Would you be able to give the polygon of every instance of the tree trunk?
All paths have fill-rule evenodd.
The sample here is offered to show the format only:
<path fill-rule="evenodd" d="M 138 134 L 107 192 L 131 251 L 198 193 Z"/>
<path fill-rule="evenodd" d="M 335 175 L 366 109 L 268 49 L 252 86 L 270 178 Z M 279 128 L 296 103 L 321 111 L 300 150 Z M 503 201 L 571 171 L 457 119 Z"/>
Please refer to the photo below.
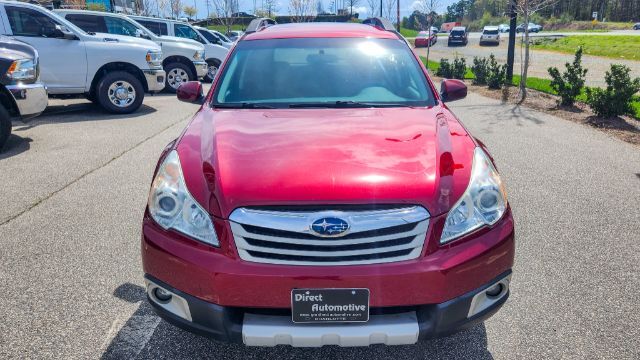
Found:
<path fill-rule="evenodd" d="M 529 4 L 529 0 L 525 0 L 524 11 L 524 33 L 525 53 L 523 65 L 520 82 L 520 95 L 521 97 L 519 103 L 523 103 L 526 99 L 527 95 L 527 90 L 526 86 L 527 80 L 529 63 L 530 59 L 530 52 L 529 31 L 528 26 L 530 19 Z"/>

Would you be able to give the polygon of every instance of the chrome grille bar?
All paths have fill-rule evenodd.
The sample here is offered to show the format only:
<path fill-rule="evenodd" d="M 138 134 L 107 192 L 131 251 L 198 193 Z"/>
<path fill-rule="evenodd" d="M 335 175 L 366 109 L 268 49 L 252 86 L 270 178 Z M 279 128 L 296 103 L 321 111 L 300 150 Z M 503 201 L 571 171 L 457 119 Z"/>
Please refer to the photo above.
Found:
<path fill-rule="evenodd" d="M 241 258 L 247 261 L 263 263 L 298 265 L 348 265 L 386 263 L 414 259 L 420 255 L 423 247 L 429 223 L 429 213 L 423 207 L 417 206 L 380 210 L 348 211 L 333 210 L 321 211 L 284 211 L 243 208 L 236 209 L 230 216 L 232 232 Z M 315 220 L 328 217 L 336 217 L 347 221 L 350 225 L 348 233 L 343 236 L 328 238 L 318 237 L 310 230 L 310 226 Z"/>

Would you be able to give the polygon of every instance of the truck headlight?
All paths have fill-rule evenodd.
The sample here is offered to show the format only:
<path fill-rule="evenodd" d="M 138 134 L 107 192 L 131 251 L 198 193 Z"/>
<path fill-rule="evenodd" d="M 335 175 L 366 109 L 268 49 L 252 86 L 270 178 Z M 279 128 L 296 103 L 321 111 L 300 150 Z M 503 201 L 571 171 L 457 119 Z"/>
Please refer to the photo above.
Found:
<path fill-rule="evenodd" d="M 186 187 L 177 150 L 173 150 L 168 154 L 159 168 L 152 184 L 148 201 L 149 212 L 153 219 L 164 229 L 173 229 L 195 239 L 219 247 L 219 242 L 210 216 L 193 198 Z"/>
<path fill-rule="evenodd" d="M 33 59 L 21 59 L 13 61 L 6 73 L 8 78 L 15 81 L 24 80 L 35 80 L 37 76 L 37 60 Z"/>
<path fill-rule="evenodd" d="M 479 146 L 475 148 L 470 181 L 466 191 L 450 211 L 446 219 L 440 242 L 442 245 L 485 225 L 493 225 L 503 216 L 507 208 L 507 200 L 506 191 L 498 173 L 491 162 L 488 156 Z"/>
<path fill-rule="evenodd" d="M 149 50 L 146 55 L 146 60 L 150 67 L 155 68 L 161 68 L 162 66 L 162 53 L 161 51 L 153 50 Z"/>
<path fill-rule="evenodd" d="M 195 52 L 193 56 L 193 60 L 198 61 L 200 61 L 204 59 L 205 57 L 205 51 L 203 50 L 199 50 Z"/>

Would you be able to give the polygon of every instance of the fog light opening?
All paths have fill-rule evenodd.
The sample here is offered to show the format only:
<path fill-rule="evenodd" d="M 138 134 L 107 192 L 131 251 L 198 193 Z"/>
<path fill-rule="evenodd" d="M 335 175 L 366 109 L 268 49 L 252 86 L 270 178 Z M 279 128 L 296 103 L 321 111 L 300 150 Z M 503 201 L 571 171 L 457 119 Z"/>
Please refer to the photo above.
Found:
<path fill-rule="evenodd" d="M 485 292 L 488 297 L 493 298 L 497 297 L 501 294 L 503 290 L 503 286 L 502 283 L 498 283 L 494 285 L 486 290 L 486 292 Z"/>
<path fill-rule="evenodd" d="M 158 300 L 163 303 L 166 303 L 170 301 L 172 297 L 172 293 L 169 292 L 159 287 L 158 287 L 153 290 L 154 295 L 157 299 Z"/>

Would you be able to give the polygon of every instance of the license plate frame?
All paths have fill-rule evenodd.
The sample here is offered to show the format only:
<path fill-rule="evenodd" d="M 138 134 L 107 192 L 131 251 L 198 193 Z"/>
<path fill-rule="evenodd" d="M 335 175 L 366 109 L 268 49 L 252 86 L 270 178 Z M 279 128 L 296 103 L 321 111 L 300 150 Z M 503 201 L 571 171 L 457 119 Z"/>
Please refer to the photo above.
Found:
<path fill-rule="evenodd" d="M 303 289 L 291 289 L 291 317 L 293 323 L 315 323 L 319 324 L 344 323 L 363 323 L 369 321 L 370 305 L 370 291 L 366 288 L 307 288 Z"/>

